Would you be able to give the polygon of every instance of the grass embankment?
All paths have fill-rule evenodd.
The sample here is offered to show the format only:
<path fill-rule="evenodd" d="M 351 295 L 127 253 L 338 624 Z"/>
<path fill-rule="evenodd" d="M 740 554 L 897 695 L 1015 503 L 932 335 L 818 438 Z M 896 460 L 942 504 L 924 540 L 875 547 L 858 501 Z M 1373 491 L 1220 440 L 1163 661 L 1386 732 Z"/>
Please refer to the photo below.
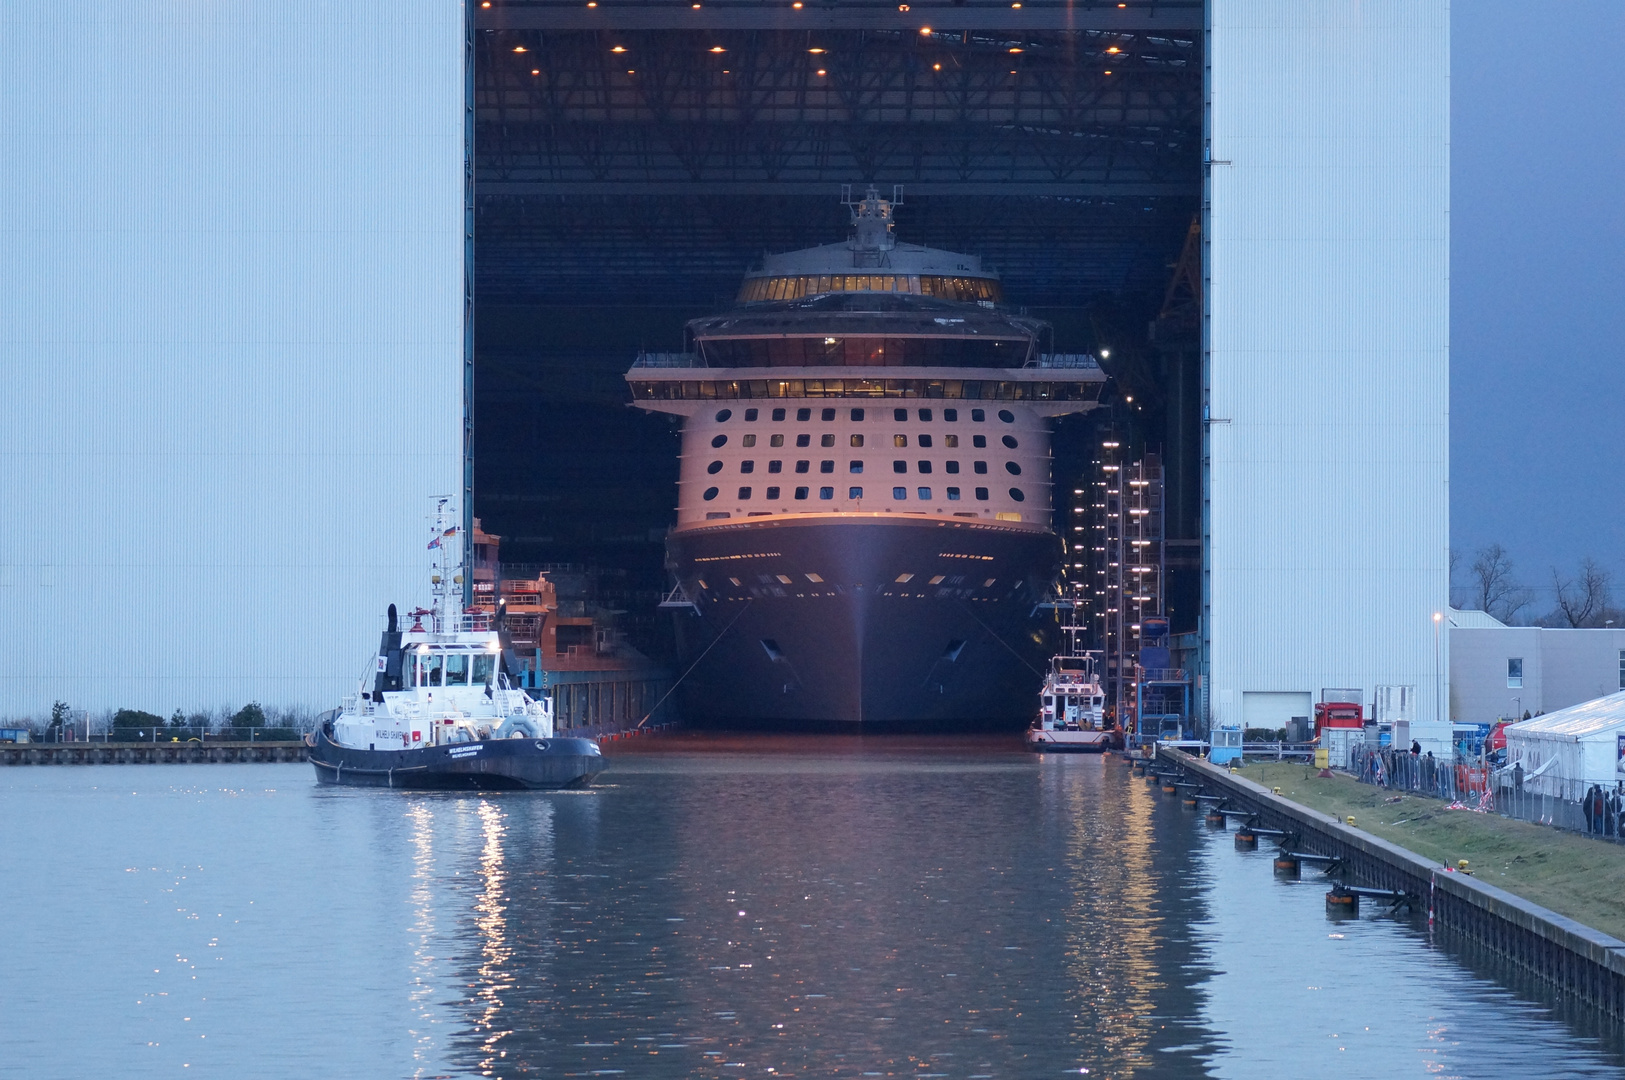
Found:
<path fill-rule="evenodd" d="M 1434 799 L 1395 793 L 1338 774 L 1329 779 L 1317 779 L 1315 769 L 1299 763 L 1260 762 L 1246 765 L 1239 774 L 1312 809 L 1343 819 L 1353 815 L 1358 828 L 1446 866 L 1467 858 L 1472 872 L 1482 880 L 1615 937 L 1625 939 L 1625 847 L 1491 814 L 1446 809 L 1447 803 Z"/>

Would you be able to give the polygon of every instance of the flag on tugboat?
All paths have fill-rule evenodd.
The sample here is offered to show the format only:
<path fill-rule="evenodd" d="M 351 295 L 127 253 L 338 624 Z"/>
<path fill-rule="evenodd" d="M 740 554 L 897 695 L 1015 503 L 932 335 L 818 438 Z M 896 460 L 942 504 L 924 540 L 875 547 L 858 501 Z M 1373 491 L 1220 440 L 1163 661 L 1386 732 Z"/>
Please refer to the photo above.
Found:
<path fill-rule="evenodd" d="M 440 547 L 444 539 L 454 536 L 458 531 L 458 526 L 453 526 L 448 528 L 440 535 L 432 539 L 427 546 L 428 549 L 434 549 Z"/>

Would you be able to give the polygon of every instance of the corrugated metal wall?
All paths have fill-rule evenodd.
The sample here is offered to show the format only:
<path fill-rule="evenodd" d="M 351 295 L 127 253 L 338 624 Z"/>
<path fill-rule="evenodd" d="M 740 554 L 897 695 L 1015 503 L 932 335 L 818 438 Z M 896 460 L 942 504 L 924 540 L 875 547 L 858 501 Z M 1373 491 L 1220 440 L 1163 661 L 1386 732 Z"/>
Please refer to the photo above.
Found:
<path fill-rule="evenodd" d="M 140 0 L 72 0 L 0 7 L 0 626 L 0 716 L 39 715 L 57 698 L 91 711 L 127 705 L 161 713 L 258 701 L 267 706 L 332 705 L 367 663 L 385 603 L 424 599 L 429 496 L 461 490 L 464 11 L 448 0 L 222 0 L 199 6 Z"/>
<path fill-rule="evenodd" d="M 1391 682 L 1418 686 L 1418 720 L 1435 718 L 1434 612 L 1446 611 L 1448 548 L 1448 411 L 1449 7 L 1447 0 L 1210 0 L 1208 287 L 1210 705 L 1214 722 L 1240 721 L 1246 692 L 1318 692 L 1325 687 L 1364 687 Z"/>

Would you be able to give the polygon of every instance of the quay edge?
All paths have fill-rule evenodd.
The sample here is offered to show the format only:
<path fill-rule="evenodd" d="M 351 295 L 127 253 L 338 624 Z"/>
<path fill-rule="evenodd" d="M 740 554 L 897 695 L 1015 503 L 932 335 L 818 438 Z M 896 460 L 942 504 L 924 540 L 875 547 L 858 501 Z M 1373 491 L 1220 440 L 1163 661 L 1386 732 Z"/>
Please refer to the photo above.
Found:
<path fill-rule="evenodd" d="M 275 762 L 306 762 L 308 747 L 301 741 L 231 742 L 215 743 L 167 742 L 97 743 L 93 742 L 0 744 L 0 765 L 137 764 Z"/>
<path fill-rule="evenodd" d="M 1530 972 L 1535 978 L 1617 1019 L 1625 1019 L 1625 942 L 1468 875 L 1454 873 L 1415 853 L 1277 795 L 1265 788 L 1179 750 L 1160 746 L 1156 760 L 1180 770 L 1239 807 L 1257 812 L 1260 826 L 1297 831 L 1303 847 L 1320 854 L 1337 856 L 1357 880 L 1375 887 L 1408 893 L 1430 907 L 1433 923 Z"/>

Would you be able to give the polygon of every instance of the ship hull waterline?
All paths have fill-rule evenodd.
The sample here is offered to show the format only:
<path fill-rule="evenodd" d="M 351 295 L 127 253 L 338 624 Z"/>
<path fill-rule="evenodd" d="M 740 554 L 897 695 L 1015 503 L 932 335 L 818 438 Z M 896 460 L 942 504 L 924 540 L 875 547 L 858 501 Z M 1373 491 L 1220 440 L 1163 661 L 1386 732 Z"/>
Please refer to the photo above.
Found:
<path fill-rule="evenodd" d="M 676 615 L 683 666 L 694 665 L 684 681 L 683 715 L 699 726 L 764 729 L 872 731 L 1021 730 L 1029 721 L 1051 635 L 1036 607 L 1059 561 L 1060 541 L 1049 530 L 898 516 L 855 521 L 844 515 L 809 515 L 766 523 L 673 531 L 668 541 L 669 562 L 695 606 Z"/>
<path fill-rule="evenodd" d="M 488 740 L 400 750 L 366 750 L 338 745 L 319 729 L 309 740 L 309 758 L 321 784 L 423 790 L 554 790 L 586 786 L 606 765 L 593 740 L 574 738 Z"/>

